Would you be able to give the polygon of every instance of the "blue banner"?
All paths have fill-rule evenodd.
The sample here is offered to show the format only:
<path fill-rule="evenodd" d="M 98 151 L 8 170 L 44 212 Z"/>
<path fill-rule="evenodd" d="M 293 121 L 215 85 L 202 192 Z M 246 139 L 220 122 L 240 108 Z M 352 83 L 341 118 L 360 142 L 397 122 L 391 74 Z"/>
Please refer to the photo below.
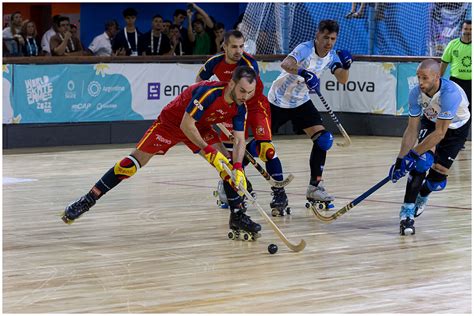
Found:
<path fill-rule="evenodd" d="M 143 117 L 132 109 L 132 100 L 130 84 L 126 77 L 119 74 L 106 74 L 100 72 L 100 65 L 15 65 L 15 75 L 13 81 L 14 92 L 13 96 L 14 116 L 21 115 L 21 123 L 44 123 L 67 122 L 143 120 Z"/>

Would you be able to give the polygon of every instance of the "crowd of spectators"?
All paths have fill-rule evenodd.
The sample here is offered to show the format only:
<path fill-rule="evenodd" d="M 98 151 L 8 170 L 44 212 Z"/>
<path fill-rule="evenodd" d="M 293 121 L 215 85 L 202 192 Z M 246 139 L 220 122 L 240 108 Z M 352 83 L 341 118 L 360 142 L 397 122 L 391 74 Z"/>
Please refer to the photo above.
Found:
<path fill-rule="evenodd" d="M 103 33 L 97 35 L 88 46 L 83 46 L 77 34 L 78 27 L 71 23 L 67 16 L 56 15 L 52 17 L 52 26 L 40 37 L 34 22 L 30 20 L 23 20 L 20 12 L 15 12 L 10 15 L 10 25 L 3 29 L 3 56 L 67 56 L 71 55 L 118 56 L 167 55 L 175 56 L 190 55 L 211 55 L 222 51 L 223 36 L 226 30 L 223 23 L 217 22 L 200 7 L 193 3 L 189 3 L 186 10 L 182 9 L 176 9 L 171 20 L 167 20 L 158 14 L 151 19 L 150 30 L 142 32 L 135 26 L 139 13 L 133 8 L 127 8 L 122 12 L 124 21 L 122 28 L 116 20 L 106 21 Z"/>

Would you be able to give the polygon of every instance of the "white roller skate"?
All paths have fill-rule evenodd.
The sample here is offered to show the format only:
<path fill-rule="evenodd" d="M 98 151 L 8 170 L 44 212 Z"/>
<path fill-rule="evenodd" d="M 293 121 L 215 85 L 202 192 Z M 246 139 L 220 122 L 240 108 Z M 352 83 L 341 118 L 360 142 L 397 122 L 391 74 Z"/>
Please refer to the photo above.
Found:
<path fill-rule="evenodd" d="M 400 235 L 404 236 L 405 235 L 414 235 L 415 233 L 414 221 L 415 213 L 415 204 L 413 203 L 405 203 L 401 206 L 400 215 Z"/>
<path fill-rule="evenodd" d="M 414 216 L 415 218 L 421 215 L 423 212 L 426 206 L 428 200 L 428 196 L 424 197 L 422 197 L 419 193 L 418 195 L 415 202 L 415 214 Z"/>
<path fill-rule="evenodd" d="M 314 207 L 320 210 L 326 210 L 334 207 L 334 205 L 330 202 L 334 201 L 334 197 L 328 194 L 324 187 L 323 181 L 320 181 L 318 186 L 309 185 L 307 189 L 306 196 L 308 201 L 305 205 L 307 209 Z"/>
<path fill-rule="evenodd" d="M 219 180 L 217 187 L 218 188 L 214 191 L 213 192 L 214 197 L 218 198 L 217 199 L 217 205 L 222 209 L 228 209 L 229 206 L 228 203 L 227 197 L 224 189 L 224 185 L 223 180 Z"/>

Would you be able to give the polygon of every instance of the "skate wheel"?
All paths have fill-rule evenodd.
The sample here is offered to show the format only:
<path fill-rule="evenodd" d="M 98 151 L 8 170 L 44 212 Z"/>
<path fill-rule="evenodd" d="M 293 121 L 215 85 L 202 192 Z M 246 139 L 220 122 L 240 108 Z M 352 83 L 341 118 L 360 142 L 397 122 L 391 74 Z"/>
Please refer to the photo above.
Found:
<path fill-rule="evenodd" d="M 312 205 L 308 202 L 306 202 L 305 206 L 308 210 L 311 206 Z"/>
<path fill-rule="evenodd" d="M 327 206 L 323 203 L 317 203 L 316 206 L 319 210 L 324 210 L 326 207 Z"/>
<path fill-rule="evenodd" d="M 288 207 L 286 210 L 286 212 L 288 215 L 291 214 L 291 208 Z"/>
<path fill-rule="evenodd" d="M 213 191 L 213 195 L 214 197 L 218 197 L 218 191 Z"/>
<path fill-rule="evenodd" d="M 250 193 L 253 198 L 256 199 L 257 198 L 257 194 L 254 192 L 252 192 Z"/>
<path fill-rule="evenodd" d="M 231 231 L 229 232 L 228 233 L 228 238 L 233 240 L 234 238 L 235 240 L 235 236 L 233 232 Z"/>
<path fill-rule="evenodd" d="M 244 233 L 242 236 L 243 240 L 248 241 L 249 241 L 251 237 L 248 233 Z"/>
<path fill-rule="evenodd" d="M 218 204 L 216 205 L 220 207 L 221 206 L 221 202 L 218 200 L 215 202 Z"/>
<path fill-rule="evenodd" d="M 63 222 L 69 225 L 70 225 L 75 221 L 70 219 L 65 215 L 65 212 L 62 212 L 60 216 L 62 217 L 60 218 L 64 221 Z"/>
<path fill-rule="evenodd" d="M 271 212 L 272 216 L 275 217 L 276 217 L 280 215 L 280 213 L 278 209 L 272 209 Z"/>

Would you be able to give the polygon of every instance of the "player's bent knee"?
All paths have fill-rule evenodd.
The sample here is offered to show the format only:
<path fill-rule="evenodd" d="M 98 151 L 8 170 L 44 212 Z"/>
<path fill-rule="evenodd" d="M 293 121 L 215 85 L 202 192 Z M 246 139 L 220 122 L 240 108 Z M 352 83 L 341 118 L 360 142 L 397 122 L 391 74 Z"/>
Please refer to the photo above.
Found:
<path fill-rule="evenodd" d="M 257 141 L 258 143 L 257 148 L 257 152 L 260 159 L 264 162 L 266 162 L 276 157 L 276 153 L 275 148 L 272 142 L 266 141 Z"/>
<path fill-rule="evenodd" d="M 321 149 L 325 151 L 327 151 L 332 147 L 333 143 L 333 134 L 326 130 L 322 130 L 322 131 L 315 133 L 311 138 L 316 145 Z"/>
<path fill-rule="evenodd" d="M 447 182 L 447 175 L 442 174 L 437 171 L 433 169 L 430 169 L 428 176 L 426 178 L 426 184 L 429 190 L 432 191 L 441 191 L 446 188 Z"/>
<path fill-rule="evenodd" d="M 126 179 L 134 175 L 140 167 L 140 165 L 138 161 L 134 156 L 130 155 L 121 160 L 121 161 L 117 162 L 114 167 L 114 172 L 116 176 L 120 179 Z"/>
<path fill-rule="evenodd" d="M 432 151 L 427 151 L 418 158 L 415 165 L 415 170 L 419 172 L 420 173 L 424 173 L 429 170 L 434 162 L 434 155 Z"/>

